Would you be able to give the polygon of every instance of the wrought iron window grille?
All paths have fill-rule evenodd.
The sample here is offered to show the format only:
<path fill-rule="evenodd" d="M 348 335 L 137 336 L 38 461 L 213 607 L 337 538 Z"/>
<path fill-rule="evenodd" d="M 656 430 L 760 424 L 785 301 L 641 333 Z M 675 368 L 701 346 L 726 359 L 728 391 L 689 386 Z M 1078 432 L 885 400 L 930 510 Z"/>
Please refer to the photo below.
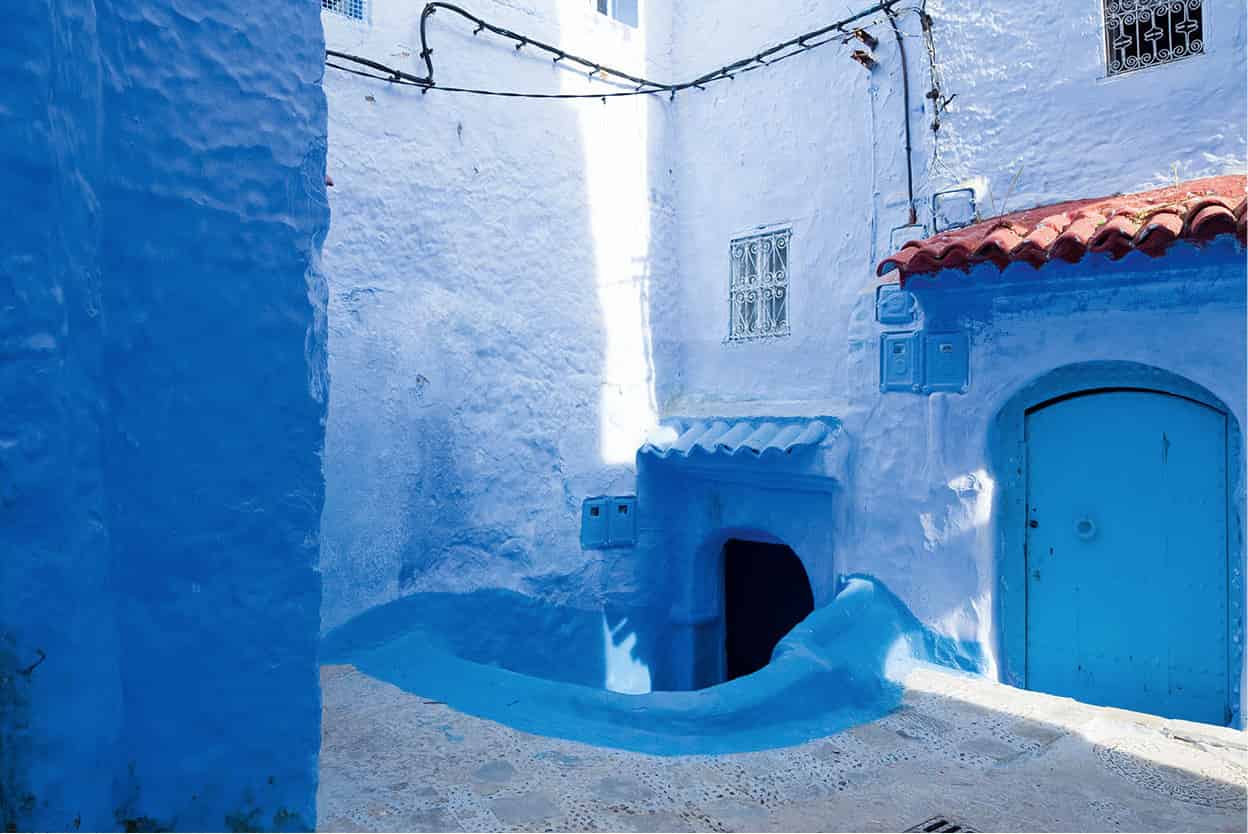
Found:
<path fill-rule="evenodd" d="M 728 341 L 734 342 L 786 336 L 790 334 L 789 304 L 789 276 L 791 228 L 784 228 L 736 238 L 730 242 L 730 324 Z"/>
<path fill-rule="evenodd" d="M 368 0 L 321 0 L 321 7 L 323 11 L 328 11 L 358 21 L 368 21 Z"/>
<path fill-rule="evenodd" d="M 1204 16 L 1203 0 L 1103 0 L 1108 75 L 1113 76 L 1149 67 L 1172 62 L 1204 52 Z"/>

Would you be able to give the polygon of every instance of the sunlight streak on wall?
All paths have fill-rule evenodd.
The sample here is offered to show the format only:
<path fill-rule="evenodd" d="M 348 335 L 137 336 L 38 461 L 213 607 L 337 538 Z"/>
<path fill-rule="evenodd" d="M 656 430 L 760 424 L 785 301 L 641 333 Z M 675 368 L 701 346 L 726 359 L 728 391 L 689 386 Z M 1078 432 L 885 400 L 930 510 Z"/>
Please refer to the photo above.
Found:
<path fill-rule="evenodd" d="M 992 503 L 995 490 L 995 482 L 983 468 L 952 479 L 946 485 L 953 499 L 940 508 L 939 512 L 919 512 L 919 519 L 924 535 L 923 545 L 926 550 L 933 551 L 948 544 L 959 536 L 987 526 L 991 518 Z"/>
<path fill-rule="evenodd" d="M 605 612 L 602 617 L 605 665 L 606 672 L 604 685 L 607 690 L 627 694 L 645 694 L 651 691 L 651 676 L 648 666 L 632 656 L 637 643 L 637 636 L 635 632 L 624 633 L 628 623 L 628 618 L 622 619 L 614 628 L 610 627 Z M 624 634 L 617 643 L 616 636 Z"/>
<path fill-rule="evenodd" d="M 576 104 L 584 155 L 585 196 L 604 340 L 600 396 L 600 453 L 605 464 L 631 464 L 648 431 L 657 424 L 649 317 L 651 223 L 648 109 L 653 103 L 642 97 Z M 605 18 L 592 23 L 594 29 L 605 32 L 600 45 L 611 64 L 640 70 L 645 56 L 645 29 L 632 29 Z M 597 92 L 607 89 L 601 82 L 588 82 L 583 75 L 569 72 L 560 81 L 564 92 Z M 560 7 L 560 21 L 585 15 L 585 8 L 564 2 Z"/>
<path fill-rule="evenodd" d="M 605 464 L 630 464 L 648 431 L 658 422 L 649 339 L 648 294 L 649 201 L 645 101 L 636 99 L 600 107 L 581 108 L 581 125 L 586 158 L 587 201 L 597 269 L 597 290 L 603 317 L 605 349 L 601 395 L 601 452 Z"/>

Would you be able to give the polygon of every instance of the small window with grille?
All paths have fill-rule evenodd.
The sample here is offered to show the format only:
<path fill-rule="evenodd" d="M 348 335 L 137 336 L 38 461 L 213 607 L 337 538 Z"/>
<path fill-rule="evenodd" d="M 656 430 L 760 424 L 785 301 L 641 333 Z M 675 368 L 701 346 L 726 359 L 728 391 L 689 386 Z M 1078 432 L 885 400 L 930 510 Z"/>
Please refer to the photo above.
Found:
<path fill-rule="evenodd" d="M 321 0 L 322 10 L 335 13 L 357 21 L 368 21 L 368 0 Z"/>
<path fill-rule="evenodd" d="M 790 334 L 789 306 L 789 276 L 791 228 L 781 228 L 733 239 L 730 244 L 730 319 L 729 342 L 786 336 Z"/>
<path fill-rule="evenodd" d="M 1204 52 L 1204 17 L 1203 0 L 1103 0 L 1108 75 L 1112 76 L 1179 60 Z"/>

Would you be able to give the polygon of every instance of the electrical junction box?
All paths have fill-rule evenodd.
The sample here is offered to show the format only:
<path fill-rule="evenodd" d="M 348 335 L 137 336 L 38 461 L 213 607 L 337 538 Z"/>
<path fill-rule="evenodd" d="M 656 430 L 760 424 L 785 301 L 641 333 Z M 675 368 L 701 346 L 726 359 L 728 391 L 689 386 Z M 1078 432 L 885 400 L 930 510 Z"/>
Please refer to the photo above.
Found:
<path fill-rule="evenodd" d="M 932 198 L 933 223 L 937 233 L 967 226 L 977 222 L 977 212 L 975 192 L 973 188 L 959 188 L 934 194 Z"/>
<path fill-rule="evenodd" d="M 636 538 L 636 498 L 632 496 L 611 498 L 608 507 L 608 547 L 629 547 L 634 545 Z"/>
<path fill-rule="evenodd" d="M 891 252 L 897 252 L 901 250 L 906 242 L 919 241 L 928 237 L 927 226 L 920 224 L 909 224 L 891 228 L 889 239 Z"/>
<path fill-rule="evenodd" d="M 608 538 L 608 511 L 610 499 L 603 497 L 584 499 L 582 506 L 581 531 L 580 537 L 582 549 L 599 549 L 607 546 Z"/>
<path fill-rule="evenodd" d="M 925 333 L 924 342 L 924 385 L 923 390 L 927 392 L 942 391 L 965 393 L 969 386 L 969 338 L 967 332 Z"/>
<path fill-rule="evenodd" d="M 921 391 L 923 382 L 922 373 L 921 333 L 917 331 L 896 333 L 885 333 L 881 335 L 880 352 L 880 391 Z"/>
<path fill-rule="evenodd" d="M 878 322 L 887 325 L 907 325 L 915 323 L 918 313 L 918 305 L 917 300 L 913 294 L 901 288 L 899 284 L 885 284 L 876 288 L 876 317 Z"/>
<path fill-rule="evenodd" d="M 636 539 L 636 496 L 605 496 L 585 499 L 582 505 L 581 532 L 581 545 L 583 549 L 599 549 L 634 546 Z"/>

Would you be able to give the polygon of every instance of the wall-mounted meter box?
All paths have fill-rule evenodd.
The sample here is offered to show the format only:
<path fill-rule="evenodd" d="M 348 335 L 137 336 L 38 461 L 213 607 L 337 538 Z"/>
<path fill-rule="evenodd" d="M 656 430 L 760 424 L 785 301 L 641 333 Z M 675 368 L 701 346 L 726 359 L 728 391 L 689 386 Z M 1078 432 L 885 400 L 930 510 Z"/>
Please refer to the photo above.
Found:
<path fill-rule="evenodd" d="M 599 549 L 634 546 L 636 538 L 636 496 L 604 496 L 585 499 L 582 505 L 581 532 L 580 537 L 582 549 Z"/>
<path fill-rule="evenodd" d="M 917 331 L 882 334 L 880 346 L 880 391 L 921 391 L 923 382 L 922 371 L 921 333 Z"/>
<path fill-rule="evenodd" d="M 636 538 L 636 498 L 632 496 L 611 498 L 608 508 L 608 547 L 630 547 L 634 545 Z"/>
<path fill-rule="evenodd" d="M 610 499 L 603 497 L 584 499 L 582 506 L 581 531 L 580 537 L 582 549 L 599 549 L 607 546 L 608 536 L 608 511 Z"/>
<path fill-rule="evenodd" d="M 969 335 L 964 331 L 938 332 L 909 331 L 882 334 L 880 346 L 880 391 L 943 392 L 966 393 L 969 387 Z"/>
<path fill-rule="evenodd" d="M 901 288 L 900 284 L 884 284 L 876 288 L 876 318 L 879 323 L 893 326 L 914 324 L 918 315 L 918 307 L 917 300 L 913 294 Z"/>
<path fill-rule="evenodd" d="M 924 391 L 942 391 L 964 393 L 968 390 L 969 376 L 969 338 L 965 331 L 942 333 L 926 333 L 924 339 Z"/>

